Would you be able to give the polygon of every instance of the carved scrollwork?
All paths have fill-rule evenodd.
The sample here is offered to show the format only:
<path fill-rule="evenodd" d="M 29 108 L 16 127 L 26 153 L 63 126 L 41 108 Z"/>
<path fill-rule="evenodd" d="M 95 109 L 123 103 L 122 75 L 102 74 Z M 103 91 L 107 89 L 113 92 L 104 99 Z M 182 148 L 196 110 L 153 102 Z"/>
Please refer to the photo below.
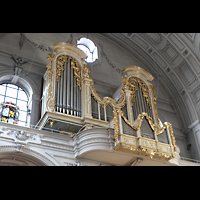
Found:
<path fill-rule="evenodd" d="M 150 109 L 152 109 L 150 96 L 149 95 L 149 90 L 146 84 L 140 79 L 135 77 L 130 77 L 127 81 L 127 77 L 125 74 L 123 77 L 123 83 L 125 86 L 126 87 L 130 90 L 132 91 L 132 101 L 134 101 L 135 93 L 137 89 L 137 83 L 138 83 L 140 88 L 142 89 L 143 95 L 145 97 L 146 101 L 149 106 Z"/>
<path fill-rule="evenodd" d="M 155 124 L 153 124 L 153 121 L 151 117 L 150 116 L 149 117 L 147 113 L 143 112 L 143 113 L 138 115 L 138 117 L 135 122 L 134 121 L 135 126 L 130 123 L 126 118 L 124 115 L 123 111 L 121 111 L 121 116 L 128 125 L 132 128 L 137 131 L 138 130 L 141 128 L 142 122 L 144 117 L 146 118 L 149 124 L 153 131 L 157 130 L 155 128 Z"/>
<path fill-rule="evenodd" d="M 151 96 L 153 96 L 153 100 L 154 110 L 156 121 L 159 127 L 159 121 L 157 109 L 157 100 L 156 102 L 157 98 L 155 95 L 156 93 L 154 86 L 150 83 L 149 84 L 153 95 Z"/>
<path fill-rule="evenodd" d="M 71 62 L 71 66 L 74 70 L 74 77 L 75 77 L 77 81 L 77 86 L 78 84 L 80 91 L 81 89 L 81 68 L 78 63 L 75 59 L 72 59 Z"/>
<path fill-rule="evenodd" d="M 92 81 L 91 84 L 91 93 L 94 98 L 100 105 L 104 105 L 107 106 L 109 104 L 113 109 L 114 111 L 114 108 L 119 108 L 117 109 L 121 108 L 120 109 L 124 107 L 126 103 L 125 95 L 124 90 L 122 87 L 121 94 L 122 94 L 121 98 L 117 103 L 113 98 L 109 97 L 106 97 L 100 98 L 96 91 L 94 87 L 94 81 Z"/>
<path fill-rule="evenodd" d="M 113 112 L 114 114 L 114 129 L 115 141 L 118 141 L 119 137 L 119 126 L 118 117 L 119 109 L 114 108 Z"/>
<path fill-rule="evenodd" d="M 140 129 L 142 124 L 142 123 L 144 116 L 147 120 L 152 130 L 155 131 L 155 124 L 153 124 L 153 121 L 151 117 L 150 116 L 149 117 L 147 113 L 143 112 L 141 113 L 143 114 L 139 114 L 137 119 L 137 123 L 138 123 L 136 127 L 138 128 L 136 129 Z"/>
<path fill-rule="evenodd" d="M 48 80 L 49 84 L 48 91 L 48 99 L 51 95 L 52 89 L 52 73 L 53 75 L 52 68 L 52 61 L 55 55 L 55 52 L 51 52 L 53 53 L 48 54 L 47 60 L 49 61 L 49 64 L 46 65 L 48 74 Z"/>
<path fill-rule="evenodd" d="M 133 126 L 129 121 L 128 121 L 124 115 L 123 111 L 118 112 L 118 113 L 130 127 L 137 131 L 140 129 L 143 121 L 144 116 L 146 118 L 151 128 L 154 132 L 155 135 L 159 135 L 163 133 L 166 129 L 168 126 L 169 130 L 170 136 L 172 143 L 173 149 L 174 147 L 174 152 L 176 152 L 175 137 L 174 137 L 172 125 L 168 122 L 163 123 L 163 127 L 161 128 L 156 124 L 154 124 L 152 119 L 148 114 L 144 112 L 141 114 L 139 114 L 137 119 L 135 121 Z"/>
<path fill-rule="evenodd" d="M 175 157 L 176 156 L 169 151 L 170 152 L 161 152 L 156 149 L 145 148 L 138 145 L 137 139 L 134 138 L 131 140 L 135 140 L 135 144 L 134 145 L 129 143 L 130 142 L 124 143 L 119 143 L 121 144 L 116 147 L 120 149 L 122 148 L 124 152 L 125 148 L 126 149 L 132 152 L 134 152 L 134 154 L 137 154 L 149 157 L 151 159 L 156 157 L 158 159 L 167 160 L 167 161 Z M 121 135 L 121 136 L 125 142 L 125 139 L 126 138 L 123 138 L 127 136 Z"/>
<path fill-rule="evenodd" d="M 59 78 L 61 75 L 61 71 L 64 70 L 64 63 L 68 61 L 67 60 L 68 56 L 62 55 L 63 56 L 59 56 L 57 59 L 56 72 L 56 82 L 58 82 Z"/>
<path fill-rule="evenodd" d="M 47 107 L 50 112 L 54 112 L 55 110 L 55 98 L 53 97 L 54 98 L 49 98 L 47 101 Z"/>
<path fill-rule="evenodd" d="M 54 111 L 55 99 L 51 99 L 52 95 L 52 91 L 53 83 L 52 84 L 53 78 L 52 63 L 53 58 L 54 60 L 55 52 L 51 52 L 53 53 L 48 54 L 47 60 L 49 61 L 49 64 L 45 65 L 47 66 L 48 78 L 49 85 L 48 88 L 48 95 L 47 99 L 48 99 L 46 104 L 47 104 L 48 111 L 49 110 Z"/>
<path fill-rule="evenodd" d="M 56 82 L 58 82 L 59 78 L 61 75 L 61 71 L 64 70 L 64 63 L 65 63 L 69 60 L 67 59 L 71 59 L 71 68 L 75 69 L 74 70 L 74 77 L 75 77 L 77 81 L 77 86 L 78 84 L 80 91 L 81 89 L 81 68 L 78 63 L 75 59 L 71 57 L 66 55 L 62 55 L 57 58 L 56 71 Z"/>
<path fill-rule="evenodd" d="M 83 76 L 89 78 L 90 71 L 86 63 L 84 61 L 84 66 L 82 72 L 83 72 Z"/>
<path fill-rule="evenodd" d="M 20 131 L 16 133 L 16 138 L 23 141 L 27 140 L 30 136 L 31 135 L 23 131 Z"/>
<path fill-rule="evenodd" d="M 123 78 L 122 84 L 128 89 L 132 91 L 131 97 L 131 101 L 134 102 L 134 100 L 137 88 L 137 82 L 139 86 L 142 90 L 142 93 L 146 100 L 146 102 L 149 106 L 150 109 L 153 109 L 155 117 L 155 120 L 157 124 L 158 127 L 159 125 L 159 121 L 157 109 L 157 97 L 154 95 L 156 94 L 154 86 L 150 83 L 148 83 L 149 87 L 140 79 L 136 77 L 131 77 L 128 79 L 127 80 L 127 75 L 124 75 Z M 150 92 L 149 90 L 151 90 L 152 95 L 152 99 L 151 101 Z M 160 126 L 159 128 L 161 128 Z"/>
<path fill-rule="evenodd" d="M 125 106 L 126 102 L 125 94 L 124 89 L 125 88 L 122 88 L 121 93 L 122 94 L 121 98 L 117 103 L 113 98 L 109 97 L 106 97 L 100 98 L 96 91 L 94 87 L 94 81 L 92 81 L 91 84 L 91 93 L 94 98 L 99 104 L 103 106 L 107 106 L 108 104 L 112 107 L 114 116 L 113 121 L 114 119 L 114 127 L 115 141 L 118 141 L 119 129 L 118 115 L 122 112 L 121 109 L 122 108 Z"/>

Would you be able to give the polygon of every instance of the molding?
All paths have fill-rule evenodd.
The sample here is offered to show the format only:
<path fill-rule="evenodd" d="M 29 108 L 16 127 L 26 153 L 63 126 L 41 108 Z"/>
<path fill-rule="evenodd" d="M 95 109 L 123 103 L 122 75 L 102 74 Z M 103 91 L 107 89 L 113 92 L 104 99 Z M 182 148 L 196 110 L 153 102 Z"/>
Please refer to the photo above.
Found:
<path fill-rule="evenodd" d="M 109 128 L 89 128 L 77 133 L 74 137 L 74 149 L 75 157 L 79 157 L 87 152 L 97 150 L 99 151 L 104 150 L 113 150 L 114 144 L 114 130 Z"/>
<path fill-rule="evenodd" d="M 26 158 L 28 156 L 32 156 L 28 158 L 34 161 L 36 158 L 37 162 L 39 160 L 40 163 L 37 163 L 40 165 L 53 166 L 57 165 L 55 163 L 46 156 L 42 154 L 37 151 L 34 150 L 29 147 L 24 147 L 23 145 L 23 151 L 18 151 L 19 147 L 15 146 L 17 145 L 9 144 L 11 145 L 1 145 L 0 148 L 0 155 L 4 155 L 6 153 L 22 153 L 22 154 L 23 159 L 26 154 Z"/>
<path fill-rule="evenodd" d="M 194 129 L 196 126 L 200 125 L 200 121 L 198 120 L 195 121 L 187 127 L 190 129 Z"/>
<path fill-rule="evenodd" d="M 32 58 L 28 58 L 25 56 L 23 56 L 23 58 L 28 60 L 27 64 L 28 63 L 33 63 L 35 65 L 40 65 L 38 66 L 42 67 L 46 69 L 46 63 L 44 63 L 37 61 L 33 60 L 32 62 Z M 12 58 L 13 52 L 9 52 L 5 50 L 1 49 L 0 50 L 0 55 L 1 55 Z M 18 56 L 21 56 L 19 53 Z"/>

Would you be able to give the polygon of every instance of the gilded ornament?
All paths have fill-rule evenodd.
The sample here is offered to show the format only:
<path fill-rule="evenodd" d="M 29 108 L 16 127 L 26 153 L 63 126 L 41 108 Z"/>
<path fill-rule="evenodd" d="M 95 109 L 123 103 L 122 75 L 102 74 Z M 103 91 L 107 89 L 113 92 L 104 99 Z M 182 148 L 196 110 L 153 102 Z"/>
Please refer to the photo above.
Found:
<path fill-rule="evenodd" d="M 52 83 L 53 78 L 52 63 L 53 58 L 54 60 L 55 52 L 51 52 L 53 53 L 48 54 L 47 60 L 49 61 L 49 64 L 47 64 L 48 80 L 49 84 L 48 89 L 48 95 L 47 100 L 48 98 L 46 105 L 47 103 L 47 106 L 48 110 L 52 111 L 52 112 L 56 110 L 54 109 L 55 103 L 55 98 L 50 98 L 52 97 L 52 93 L 53 81 Z"/>
<path fill-rule="evenodd" d="M 146 152 L 147 156 L 148 156 L 152 159 L 156 153 L 155 151 L 151 150 L 146 150 Z"/>
<path fill-rule="evenodd" d="M 82 71 L 84 76 L 84 77 L 88 77 L 89 78 L 90 71 L 86 63 L 84 61 L 84 66 Z"/>
<path fill-rule="evenodd" d="M 54 112 L 55 112 L 55 98 L 51 98 L 47 101 L 48 109 L 49 111 Z"/>
<path fill-rule="evenodd" d="M 137 127 L 133 126 L 128 120 L 127 118 L 126 120 L 126 116 L 125 118 L 124 114 L 122 110 L 121 116 L 128 125 L 132 128 L 137 131 L 138 130 Z"/>
<path fill-rule="evenodd" d="M 92 81 L 91 84 L 91 93 L 95 100 L 101 105 L 106 105 L 107 107 L 108 103 L 113 109 L 116 108 L 123 108 L 125 105 L 126 101 L 125 96 L 125 92 L 124 94 L 123 87 L 121 91 L 122 95 L 119 101 L 117 103 L 114 99 L 110 97 L 106 97 L 100 98 L 96 91 L 94 87 L 94 81 Z"/>
<path fill-rule="evenodd" d="M 71 62 L 71 66 L 74 70 L 74 77 L 75 77 L 77 81 L 77 86 L 78 84 L 80 91 L 81 89 L 81 68 L 78 63 L 75 59 L 72 59 Z"/>
<path fill-rule="evenodd" d="M 67 60 L 66 56 L 64 55 L 59 57 L 58 57 L 57 61 L 56 70 L 56 82 L 58 82 L 59 78 L 61 75 L 61 69 L 63 72 L 64 68 L 64 64 Z"/>
<path fill-rule="evenodd" d="M 50 127 L 52 128 L 53 126 L 56 122 L 55 120 L 49 120 Z"/>
<path fill-rule="evenodd" d="M 48 54 L 47 60 L 49 61 L 49 64 L 45 65 L 47 66 L 48 78 L 49 85 L 48 90 L 48 98 L 50 98 L 52 90 L 52 73 L 53 75 L 52 68 L 52 61 L 55 55 L 55 52 L 51 52 L 53 53 Z"/>
<path fill-rule="evenodd" d="M 66 55 L 62 55 L 57 58 L 56 71 L 56 82 L 60 81 L 59 80 L 60 75 L 61 77 L 61 71 L 64 70 L 64 62 L 65 64 L 68 60 L 69 58 L 71 61 L 71 68 L 75 69 L 74 70 L 74 77 L 75 77 L 77 81 L 77 86 L 78 84 L 80 91 L 81 89 L 81 68 L 78 63 L 75 59 L 71 57 Z"/>
<path fill-rule="evenodd" d="M 114 149 L 120 150 L 127 149 L 135 154 L 139 154 L 147 156 L 151 159 L 156 158 L 167 160 L 172 159 L 175 155 L 176 150 L 175 139 L 173 132 L 172 125 L 167 122 L 163 123 L 162 129 L 159 125 L 159 122 L 157 108 L 156 98 L 155 93 L 155 89 L 152 84 L 144 81 L 137 77 L 129 77 L 128 79 L 126 74 L 123 74 L 122 82 L 121 97 L 117 103 L 112 97 L 106 97 L 100 98 L 95 89 L 94 84 L 94 80 L 90 81 L 90 92 L 83 98 L 90 99 L 88 95 L 91 94 L 100 106 L 105 107 L 109 105 L 113 108 L 113 121 L 114 133 L 115 141 L 117 144 Z M 121 110 L 126 104 L 126 97 L 125 90 L 131 90 L 130 97 L 131 102 L 134 102 L 135 97 L 138 85 L 140 89 L 141 87 L 142 94 L 145 98 L 146 102 L 150 109 L 152 109 L 155 118 L 155 122 L 146 112 L 143 112 L 137 116 L 136 120 L 132 123 L 125 117 L 123 111 Z M 174 149 L 174 153 L 169 150 L 172 148 L 168 148 L 156 140 L 152 141 L 140 136 L 140 137 L 127 136 L 122 133 L 121 116 L 126 124 L 130 126 L 133 130 L 138 131 L 140 130 L 145 116 L 145 118 L 156 136 L 160 135 L 167 129 L 171 138 L 171 144 Z M 64 64 L 70 60 L 71 64 L 71 68 L 74 69 L 74 77 L 75 77 L 80 90 L 81 90 L 81 84 L 85 77 L 89 79 L 90 71 L 85 61 L 83 61 L 82 69 L 77 60 L 67 55 L 62 55 L 57 58 L 56 65 L 56 81 L 58 82 L 61 73 L 64 69 Z M 49 78 L 48 99 L 47 104 L 48 110 L 55 112 L 55 98 L 51 98 L 53 84 L 52 83 L 53 74 L 52 69 L 52 61 L 55 55 L 55 52 L 50 53 L 47 58 L 49 62 L 47 67 Z M 49 125 L 53 126 L 54 122 L 52 120 Z M 88 104 L 91 104 L 91 101 L 88 101 Z M 167 146 L 171 147 L 170 145 Z"/>
<path fill-rule="evenodd" d="M 127 80 L 127 75 L 124 75 L 123 78 L 122 83 L 124 86 L 126 88 L 132 91 L 131 97 L 131 101 L 134 102 L 134 100 L 137 88 L 137 83 L 138 83 L 140 88 L 142 89 L 142 93 L 146 100 L 147 105 L 148 103 L 149 108 L 154 110 L 155 118 L 155 120 L 158 126 L 159 126 L 159 121 L 157 109 L 157 99 L 155 95 L 155 90 L 154 86 L 150 83 L 148 83 L 149 87 L 140 79 L 136 77 L 131 77 L 128 79 Z M 150 96 L 149 89 L 151 90 L 152 94 L 152 102 Z"/>
<path fill-rule="evenodd" d="M 118 117 L 118 111 L 115 109 L 113 109 L 114 117 L 114 128 L 115 142 L 117 142 L 119 137 L 119 132 Z"/>
<path fill-rule="evenodd" d="M 145 117 L 149 124 L 151 128 L 154 132 L 154 134 L 158 135 L 163 133 L 166 128 L 169 127 L 170 136 L 172 140 L 172 144 L 174 148 L 174 152 L 176 151 L 175 138 L 173 134 L 173 132 L 171 124 L 167 122 L 163 123 L 163 127 L 161 128 L 155 124 L 154 124 L 152 119 L 148 114 L 144 112 L 141 114 L 139 114 L 137 120 L 135 120 L 135 126 L 130 123 L 126 118 L 121 110 L 117 112 L 120 117 L 122 117 L 127 124 L 136 131 L 140 130 L 144 117 Z M 158 156 L 162 158 L 163 159 L 168 160 L 176 156 L 174 154 L 173 152 L 169 152 L 170 155 L 160 152 L 159 147 L 159 145 L 157 150 L 156 144 L 152 144 L 151 145 L 152 141 L 145 138 L 139 137 L 137 139 L 141 139 L 142 138 L 142 145 L 137 148 L 136 151 L 141 152 L 139 153 L 144 152 L 144 155 L 146 155 L 152 159 L 153 157 Z M 123 148 L 127 148 L 131 151 L 131 147 L 127 147 L 125 144 L 130 145 L 128 142 L 124 142 Z M 136 140 L 136 139 L 135 137 L 131 136 L 127 136 L 133 139 L 131 140 Z M 126 135 L 120 134 L 121 137 L 127 137 Z M 159 143 L 160 146 L 163 146 L 163 144 Z M 129 140 L 125 140 L 123 141 L 127 141 Z M 169 146 L 170 148 L 170 145 L 166 145 Z"/>

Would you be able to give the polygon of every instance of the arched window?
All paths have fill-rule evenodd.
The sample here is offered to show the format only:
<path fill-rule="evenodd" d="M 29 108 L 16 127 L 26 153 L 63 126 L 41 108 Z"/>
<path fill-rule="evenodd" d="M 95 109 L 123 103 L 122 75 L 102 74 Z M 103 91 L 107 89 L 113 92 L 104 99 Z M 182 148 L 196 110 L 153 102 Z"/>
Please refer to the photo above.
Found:
<path fill-rule="evenodd" d="M 0 121 L 16 124 L 23 126 L 25 126 L 27 122 L 28 106 L 28 97 L 25 91 L 17 85 L 11 84 L 5 83 L 7 84 L 1 84 L 0 87 L 0 102 L 1 106 L 0 115 Z M 12 110 L 9 115 L 5 108 L 12 108 L 12 106 L 17 108 L 17 122 L 15 122 L 11 119 L 12 117 Z"/>
<path fill-rule="evenodd" d="M 95 61 L 97 58 L 98 60 L 98 55 L 97 48 L 94 43 L 90 40 L 86 38 L 81 38 L 79 41 L 78 39 L 77 46 L 79 48 L 86 53 L 88 57 L 85 60 L 86 62 L 91 63 Z"/>

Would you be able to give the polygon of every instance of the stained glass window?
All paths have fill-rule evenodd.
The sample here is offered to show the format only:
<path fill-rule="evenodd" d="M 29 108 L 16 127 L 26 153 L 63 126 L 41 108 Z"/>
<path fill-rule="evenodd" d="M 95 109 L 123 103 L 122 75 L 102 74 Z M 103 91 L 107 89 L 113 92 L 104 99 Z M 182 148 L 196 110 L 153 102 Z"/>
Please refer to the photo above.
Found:
<path fill-rule="evenodd" d="M 0 119 L 1 121 L 13 124 L 18 124 L 19 111 L 18 110 L 19 108 L 14 104 L 10 102 L 6 102 L 1 104 L 0 113 Z"/>
<path fill-rule="evenodd" d="M 14 124 L 18 124 L 22 126 L 25 126 L 27 122 L 28 104 L 28 97 L 25 91 L 18 86 L 13 84 L 1 84 L 0 87 L 0 103 L 1 107 L 0 112 L 0 121 L 4 121 L 5 122 Z"/>

